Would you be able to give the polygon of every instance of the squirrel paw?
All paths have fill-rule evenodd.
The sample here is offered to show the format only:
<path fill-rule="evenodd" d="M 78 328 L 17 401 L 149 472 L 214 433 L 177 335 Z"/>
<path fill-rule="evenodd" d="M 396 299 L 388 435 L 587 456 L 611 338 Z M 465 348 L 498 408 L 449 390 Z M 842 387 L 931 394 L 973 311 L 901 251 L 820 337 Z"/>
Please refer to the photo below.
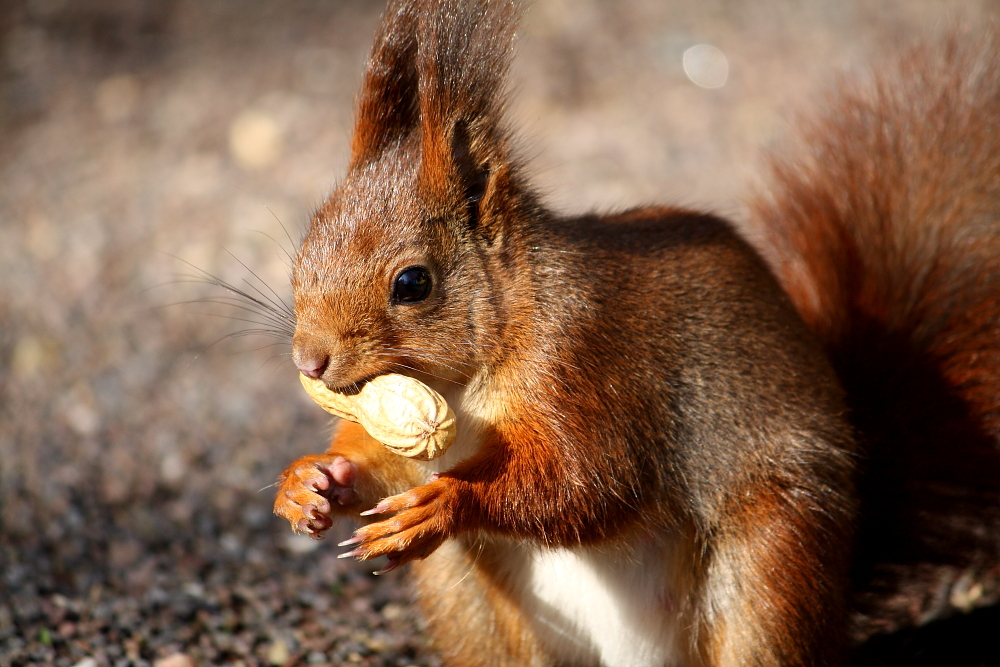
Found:
<path fill-rule="evenodd" d="M 359 528 L 351 539 L 342 542 L 339 546 L 357 546 L 339 558 L 356 557 L 360 560 L 367 560 L 384 555 L 389 557 L 388 565 L 376 574 L 385 573 L 412 560 L 426 557 L 434 551 L 453 533 L 457 491 L 452 481 L 446 478 L 437 480 L 402 494 L 384 499 L 374 508 L 361 514 L 367 516 L 396 513 L 393 517 Z"/>
<path fill-rule="evenodd" d="M 358 471 L 357 465 L 342 456 L 314 455 L 299 458 L 283 472 L 278 481 L 279 489 L 274 506 L 274 513 L 290 522 L 293 531 L 307 534 L 316 539 L 321 539 L 324 532 L 332 526 L 334 505 L 347 506 L 357 503 L 359 499 L 354 487 Z"/>

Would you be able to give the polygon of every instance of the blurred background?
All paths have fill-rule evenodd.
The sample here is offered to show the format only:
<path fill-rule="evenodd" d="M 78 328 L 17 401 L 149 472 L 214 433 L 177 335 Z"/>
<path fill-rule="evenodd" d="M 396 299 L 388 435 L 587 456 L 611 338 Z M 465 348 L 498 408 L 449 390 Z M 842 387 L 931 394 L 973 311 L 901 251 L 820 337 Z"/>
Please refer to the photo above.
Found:
<path fill-rule="evenodd" d="M 286 341 L 233 334 L 260 327 L 225 305 L 226 291 L 197 280 L 207 272 L 262 298 L 289 300 L 288 261 L 311 213 L 345 169 L 356 90 L 382 1 L 2 0 L 0 4 L 0 665 L 297 664 L 434 665 L 438 659 L 424 637 L 403 576 L 370 577 L 371 567 L 336 560 L 333 538 L 319 544 L 293 535 L 271 512 L 274 478 L 294 457 L 324 450 L 330 422 L 300 391 Z M 903 36 L 936 32 L 954 22 L 976 25 L 1000 15 L 1000 2 L 983 0 L 666 1 L 537 0 L 523 24 L 512 79 L 514 120 L 547 200 L 562 211 L 607 210 L 647 202 L 672 202 L 710 209 L 738 219 L 762 150 L 778 145 L 795 113 L 834 81 L 836 72 L 861 68 L 879 49 Z"/>

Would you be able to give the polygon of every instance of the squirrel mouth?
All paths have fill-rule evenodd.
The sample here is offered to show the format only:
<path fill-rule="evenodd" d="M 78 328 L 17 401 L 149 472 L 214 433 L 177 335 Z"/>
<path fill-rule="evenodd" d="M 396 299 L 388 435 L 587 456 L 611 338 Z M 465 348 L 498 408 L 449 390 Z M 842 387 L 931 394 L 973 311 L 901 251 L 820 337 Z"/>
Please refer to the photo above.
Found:
<path fill-rule="evenodd" d="M 368 382 L 378 377 L 385 375 L 395 373 L 391 368 L 381 368 L 362 376 L 358 379 L 351 382 L 341 383 L 335 386 L 328 382 L 324 382 L 329 390 L 333 392 L 348 396 L 357 395 Z M 405 371 L 402 375 L 409 375 Z"/>
<path fill-rule="evenodd" d="M 347 384 L 335 387 L 327 383 L 327 387 L 330 391 L 348 396 L 357 395 L 369 381 L 377 377 L 390 373 L 390 371 L 384 370 L 364 376 L 360 379 Z"/>
<path fill-rule="evenodd" d="M 327 387 L 330 391 L 348 396 L 352 396 L 358 394 L 369 380 L 376 376 L 368 376 L 360 380 L 341 386 L 334 387 L 327 384 Z"/>

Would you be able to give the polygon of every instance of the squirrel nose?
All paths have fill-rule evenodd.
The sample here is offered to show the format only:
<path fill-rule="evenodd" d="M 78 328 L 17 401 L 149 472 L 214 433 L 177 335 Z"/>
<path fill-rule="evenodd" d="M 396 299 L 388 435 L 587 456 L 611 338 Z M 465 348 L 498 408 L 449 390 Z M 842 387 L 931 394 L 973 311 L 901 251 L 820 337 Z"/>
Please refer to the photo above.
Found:
<path fill-rule="evenodd" d="M 319 378 L 329 365 L 329 356 L 324 352 L 322 352 L 318 351 L 308 351 L 293 355 L 295 363 L 300 372 L 310 378 Z"/>

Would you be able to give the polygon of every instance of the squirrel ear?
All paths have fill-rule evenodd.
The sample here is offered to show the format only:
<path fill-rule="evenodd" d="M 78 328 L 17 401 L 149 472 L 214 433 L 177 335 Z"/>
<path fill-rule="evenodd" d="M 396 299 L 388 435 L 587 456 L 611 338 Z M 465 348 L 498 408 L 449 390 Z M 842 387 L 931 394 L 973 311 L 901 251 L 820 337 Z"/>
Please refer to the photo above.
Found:
<path fill-rule="evenodd" d="M 444 201 L 453 201 L 456 195 L 468 204 L 470 225 L 480 226 L 480 202 L 488 193 L 490 178 L 510 164 L 509 140 L 504 125 L 505 81 L 512 52 L 514 30 L 521 11 L 516 0 L 437 0 L 429 11 L 421 14 L 417 32 L 417 64 L 421 158 L 420 183 L 426 191 Z"/>
<path fill-rule="evenodd" d="M 460 195 L 465 204 L 469 227 L 474 229 L 480 227 L 481 205 L 489 183 L 490 173 L 490 164 L 486 162 L 480 162 L 473 153 L 472 140 L 467 127 L 464 122 L 457 122 L 452 133 L 452 146 L 451 155 L 453 163 L 453 171 L 457 179 Z"/>
<path fill-rule="evenodd" d="M 417 58 L 417 41 L 418 3 L 411 0 L 398 0 L 390 3 L 382 17 L 360 93 L 352 145 L 351 167 L 375 159 L 386 147 L 417 128 L 419 121 Z"/>

